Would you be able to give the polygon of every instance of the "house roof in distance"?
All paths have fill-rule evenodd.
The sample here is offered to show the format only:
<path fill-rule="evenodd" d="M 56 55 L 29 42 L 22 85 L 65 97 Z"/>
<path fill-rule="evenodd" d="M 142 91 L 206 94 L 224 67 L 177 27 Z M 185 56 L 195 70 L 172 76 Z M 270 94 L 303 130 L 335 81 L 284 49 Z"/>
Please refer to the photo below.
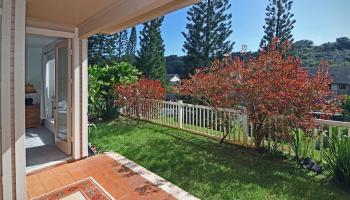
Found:
<path fill-rule="evenodd" d="M 180 78 L 181 77 L 177 74 L 168 74 L 167 73 L 166 78 L 169 80 L 176 76 L 176 77 Z"/>

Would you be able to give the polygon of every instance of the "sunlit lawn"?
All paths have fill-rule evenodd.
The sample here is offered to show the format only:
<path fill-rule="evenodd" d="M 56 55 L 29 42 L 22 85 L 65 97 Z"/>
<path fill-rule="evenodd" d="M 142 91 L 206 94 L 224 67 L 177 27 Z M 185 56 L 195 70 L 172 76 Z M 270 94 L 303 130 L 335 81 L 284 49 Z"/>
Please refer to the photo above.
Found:
<path fill-rule="evenodd" d="M 350 199 L 350 193 L 343 188 L 337 187 L 324 176 L 308 173 L 300 169 L 289 160 L 269 159 L 265 156 L 244 148 L 232 145 L 220 145 L 215 141 L 183 131 L 149 123 L 135 121 L 122 118 L 114 121 L 97 124 L 96 129 L 90 128 L 89 141 L 105 151 L 115 151 L 132 160 L 196 196 L 202 199 L 314 199 Z"/>

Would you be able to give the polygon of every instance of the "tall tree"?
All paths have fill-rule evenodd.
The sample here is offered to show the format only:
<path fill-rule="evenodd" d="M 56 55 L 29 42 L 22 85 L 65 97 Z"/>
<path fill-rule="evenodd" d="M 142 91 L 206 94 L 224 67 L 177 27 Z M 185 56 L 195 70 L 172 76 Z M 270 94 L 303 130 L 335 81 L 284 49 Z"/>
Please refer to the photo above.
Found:
<path fill-rule="evenodd" d="M 127 49 L 127 54 L 130 55 L 135 55 L 136 53 L 137 37 L 136 27 L 132 27 L 130 35 L 128 42 Z"/>
<path fill-rule="evenodd" d="M 140 48 L 137 52 L 138 55 L 137 60 L 137 66 L 140 71 L 144 74 L 144 76 L 148 77 L 150 76 L 151 66 L 150 58 L 151 54 L 150 49 L 150 34 L 149 36 L 150 23 L 148 22 L 144 23 L 143 24 L 143 28 L 140 32 L 140 38 L 139 36 L 140 42 Z"/>
<path fill-rule="evenodd" d="M 228 38 L 232 32 L 232 28 L 231 21 L 232 15 L 227 12 L 231 5 L 228 0 L 203 0 L 189 9 L 187 19 L 189 22 L 185 25 L 189 32 L 185 33 L 182 33 L 185 38 L 185 42 L 183 46 L 183 50 L 187 55 L 185 59 L 184 59 L 188 73 L 192 73 L 195 67 L 210 66 L 211 62 L 215 59 L 224 57 L 224 55 L 231 52 L 233 48 L 234 42 L 229 41 Z"/>
<path fill-rule="evenodd" d="M 88 38 L 88 63 L 92 65 L 93 65 L 97 64 L 99 60 L 103 59 L 102 46 L 103 48 L 103 38 L 101 34 L 97 34 Z"/>
<path fill-rule="evenodd" d="M 143 30 L 141 31 L 140 42 L 140 49 L 138 53 L 137 65 L 141 71 L 143 71 L 144 75 L 149 78 L 155 80 L 160 80 L 164 85 L 165 81 L 165 74 L 166 74 L 164 53 L 165 51 L 164 42 L 161 35 L 161 26 L 165 18 L 163 17 L 156 19 L 152 20 L 144 24 Z"/>
<path fill-rule="evenodd" d="M 124 30 L 120 32 L 115 34 L 115 41 L 116 45 L 115 54 L 117 60 L 123 60 L 127 54 L 127 42 L 128 44 L 127 30 Z"/>
<path fill-rule="evenodd" d="M 112 59 L 114 54 L 115 44 L 113 37 L 114 36 L 103 34 L 98 34 L 91 36 L 88 40 L 88 60 L 90 65 L 104 65 L 111 62 Z"/>
<path fill-rule="evenodd" d="M 280 38 L 280 44 L 288 40 L 291 44 L 293 41 L 293 36 L 291 32 L 294 27 L 295 20 L 293 19 L 294 15 L 291 11 L 293 0 L 269 0 L 269 3 L 266 8 L 266 14 L 265 23 L 266 23 L 263 27 L 265 35 L 261 41 L 260 46 L 262 48 L 266 48 L 274 37 Z"/>
<path fill-rule="evenodd" d="M 183 56 L 171 55 L 166 57 L 166 68 L 167 74 L 177 74 L 181 76 L 179 77 L 183 77 L 185 74 L 184 75 L 185 68 L 183 58 L 184 58 Z"/>
<path fill-rule="evenodd" d="M 127 46 L 127 58 L 129 63 L 133 65 L 136 64 L 136 54 L 137 38 L 137 32 L 136 27 L 133 27 L 131 30 L 131 31 Z"/>

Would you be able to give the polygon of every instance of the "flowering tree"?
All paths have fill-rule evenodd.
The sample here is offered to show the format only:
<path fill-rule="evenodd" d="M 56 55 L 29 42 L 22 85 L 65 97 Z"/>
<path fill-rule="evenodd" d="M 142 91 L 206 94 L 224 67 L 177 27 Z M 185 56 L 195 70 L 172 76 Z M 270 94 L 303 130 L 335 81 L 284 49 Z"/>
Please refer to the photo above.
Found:
<path fill-rule="evenodd" d="M 144 115 L 146 111 L 149 111 L 152 105 L 152 100 L 160 100 L 164 99 L 165 93 L 165 88 L 163 88 L 161 82 L 157 80 L 150 80 L 145 78 L 141 78 L 140 80 L 134 83 L 121 85 L 116 85 L 115 92 L 117 97 L 115 103 L 121 105 L 127 106 L 134 109 L 136 113 L 136 117 L 139 118 Z"/>
<path fill-rule="evenodd" d="M 240 82 L 238 77 L 235 76 L 240 74 L 232 73 L 239 70 L 238 65 L 226 65 L 227 61 L 220 62 L 216 61 L 212 66 L 199 69 L 195 69 L 195 74 L 190 76 L 189 80 L 184 80 L 182 85 L 180 91 L 183 95 L 190 96 L 208 106 L 212 108 L 216 115 L 219 120 L 219 124 L 223 131 L 223 135 L 220 141 L 221 144 L 229 134 L 229 120 L 230 118 L 229 113 L 223 111 L 222 108 L 229 108 L 236 107 L 239 103 L 240 99 L 233 95 L 235 90 L 240 86 Z"/>
<path fill-rule="evenodd" d="M 311 77 L 308 72 L 301 67 L 301 61 L 296 57 L 283 55 L 287 51 L 289 47 L 288 43 L 285 43 L 282 48 L 282 53 L 278 47 L 277 49 L 278 39 L 275 38 L 267 50 L 261 50 L 256 58 L 251 59 L 244 64 L 244 68 L 242 76 L 242 86 L 239 92 L 244 106 L 251 121 L 253 122 L 255 146 L 260 147 L 264 138 L 268 135 L 268 130 L 264 129 L 264 125 L 272 118 L 282 118 L 289 123 L 287 127 L 292 129 L 301 128 L 306 132 L 310 131 L 314 125 L 314 121 L 311 112 L 325 109 L 327 104 L 326 99 L 330 94 L 329 84 L 331 83 L 331 79 L 328 73 L 328 68 L 326 63 L 321 63 L 317 73 Z M 286 127 L 286 122 L 282 124 Z"/>
<path fill-rule="evenodd" d="M 256 148 L 260 148 L 264 139 L 273 128 L 290 137 L 291 130 L 298 128 L 302 129 L 306 132 L 310 131 L 314 125 L 313 117 L 310 113 L 313 111 L 319 111 L 327 109 L 327 97 L 330 93 L 329 85 L 331 81 L 326 63 L 321 63 L 318 71 L 314 76 L 310 76 L 308 72 L 302 68 L 300 60 L 292 56 L 287 56 L 286 53 L 289 48 L 288 42 L 277 48 L 278 41 L 275 37 L 268 49 L 259 51 L 258 56 L 243 61 L 238 58 L 228 59 L 222 62 L 217 62 L 212 66 L 198 71 L 188 80 L 184 81 L 182 89 L 183 93 L 199 99 L 205 104 L 215 109 L 220 107 L 231 108 L 236 108 L 243 105 L 245 112 L 253 124 L 254 142 Z M 274 123 L 272 128 L 269 123 L 271 120 L 277 122 L 279 119 L 283 119 L 284 123 Z"/>

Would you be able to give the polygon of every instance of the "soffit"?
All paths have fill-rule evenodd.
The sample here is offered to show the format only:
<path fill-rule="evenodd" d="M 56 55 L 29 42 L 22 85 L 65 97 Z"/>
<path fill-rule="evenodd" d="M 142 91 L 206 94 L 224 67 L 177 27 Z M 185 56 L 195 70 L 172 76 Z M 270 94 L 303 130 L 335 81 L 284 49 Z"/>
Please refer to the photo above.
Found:
<path fill-rule="evenodd" d="M 198 2 L 198 0 L 27 0 L 26 21 L 26 27 L 32 27 L 50 29 L 54 30 L 74 32 L 75 28 L 78 28 L 78 35 L 82 38 L 86 38 L 97 33 L 114 33 L 130 27 L 158 17 L 192 4 Z"/>
<path fill-rule="evenodd" d="M 33 20 L 42 21 L 43 23 L 48 22 L 53 24 L 57 24 L 63 26 L 71 27 L 75 27 L 107 8 L 113 4 L 123 1 L 124 0 L 27 0 L 27 7 L 26 14 L 28 19 Z"/>

